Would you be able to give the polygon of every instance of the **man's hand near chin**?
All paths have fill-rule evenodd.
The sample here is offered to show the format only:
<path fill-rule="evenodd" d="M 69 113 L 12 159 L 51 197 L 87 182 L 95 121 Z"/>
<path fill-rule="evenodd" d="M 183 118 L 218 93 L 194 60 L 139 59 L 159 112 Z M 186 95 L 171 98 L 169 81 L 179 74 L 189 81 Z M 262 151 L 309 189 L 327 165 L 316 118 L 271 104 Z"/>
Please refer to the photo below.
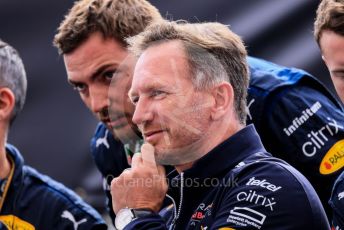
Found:
<path fill-rule="evenodd" d="M 153 146 L 149 144 L 144 144 L 141 148 L 141 153 L 137 153 L 133 156 L 131 169 L 124 170 L 120 176 L 113 179 L 111 183 L 111 191 L 113 208 L 115 213 L 126 207 L 136 209 L 142 208 L 146 209 L 150 209 L 157 213 L 160 209 L 166 194 L 168 188 L 166 180 L 166 176 L 164 167 L 156 163 Z"/>

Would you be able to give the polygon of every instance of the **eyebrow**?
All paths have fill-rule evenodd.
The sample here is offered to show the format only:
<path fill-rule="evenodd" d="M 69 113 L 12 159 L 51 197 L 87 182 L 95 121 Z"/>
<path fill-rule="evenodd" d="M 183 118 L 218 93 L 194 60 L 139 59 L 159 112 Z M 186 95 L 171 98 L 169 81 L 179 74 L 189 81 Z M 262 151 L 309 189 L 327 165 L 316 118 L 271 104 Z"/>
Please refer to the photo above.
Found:
<path fill-rule="evenodd" d="M 144 92 L 150 91 L 154 89 L 165 90 L 167 90 L 167 87 L 166 86 L 161 84 L 157 82 L 150 82 L 150 83 L 145 85 L 144 90 Z M 137 94 L 135 91 L 134 93 L 131 87 L 130 90 L 129 89 L 128 94 L 129 98 L 133 96 L 137 96 Z"/>
<path fill-rule="evenodd" d="M 116 64 L 105 64 L 107 65 L 103 65 L 92 73 L 90 76 L 91 80 L 93 80 L 94 79 L 108 68 L 114 66 L 117 68 L 119 66 Z M 79 81 L 75 81 L 68 79 L 68 82 L 73 85 L 74 85 L 82 82 Z"/>
<path fill-rule="evenodd" d="M 108 68 L 112 66 L 116 66 L 116 69 L 118 65 L 116 64 L 107 64 L 105 65 L 104 65 L 99 68 L 93 73 L 91 75 L 91 79 L 94 79 Z"/>
<path fill-rule="evenodd" d="M 74 80 L 67 79 L 68 83 L 73 86 L 77 85 L 78 84 L 82 82 L 76 81 L 72 81 Z"/>

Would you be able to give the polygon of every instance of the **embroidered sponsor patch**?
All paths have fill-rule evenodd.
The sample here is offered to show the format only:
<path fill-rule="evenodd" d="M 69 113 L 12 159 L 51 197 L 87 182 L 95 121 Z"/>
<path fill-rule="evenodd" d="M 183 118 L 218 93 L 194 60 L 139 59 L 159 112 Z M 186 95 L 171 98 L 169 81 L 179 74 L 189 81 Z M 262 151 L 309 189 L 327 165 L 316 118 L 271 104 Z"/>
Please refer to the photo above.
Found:
<path fill-rule="evenodd" d="M 305 123 L 321 109 L 322 107 L 321 103 L 318 101 L 311 106 L 312 107 L 307 108 L 300 113 L 299 116 L 294 118 L 289 126 L 283 129 L 283 130 L 287 136 L 290 136 L 295 132 Z"/>
<path fill-rule="evenodd" d="M 334 119 L 329 117 L 327 117 L 328 123 L 320 128 L 316 128 L 315 130 L 310 131 L 307 135 L 307 139 L 302 145 L 302 150 L 303 154 L 307 157 L 314 157 L 319 151 L 321 152 L 324 147 L 327 147 L 328 143 L 335 138 L 337 138 L 336 135 L 341 131 L 339 130 L 344 130 L 344 127 Z"/>
<path fill-rule="evenodd" d="M 213 204 L 214 203 L 207 205 L 203 203 L 201 203 L 193 214 L 191 218 L 190 226 L 196 226 L 196 223 L 201 221 L 205 218 L 209 216 L 211 216 L 212 211 L 211 211 Z M 201 226 L 201 229 L 207 229 L 207 227 L 205 227 Z"/>
<path fill-rule="evenodd" d="M 247 207 L 234 207 L 230 212 L 230 214 L 227 219 L 227 223 L 232 223 L 239 226 L 246 227 L 250 227 L 250 229 L 254 228 L 257 229 L 261 229 L 266 219 L 266 215 Z"/>
<path fill-rule="evenodd" d="M 74 229 L 75 230 L 77 230 L 79 226 L 80 225 L 88 221 L 87 220 L 86 218 L 80 219 L 82 220 L 77 221 L 72 213 L 67 210 L 66 210 L 62 213 L 61 217 L 68 220 L 73 223 Z"/>
<path fill-rule="evenodd" d="M 248 202 L 256 205 L 260 205 L 266 208 L 271 211 L 274 211 L 274 205 L 278 204 L 274 197 L 266 196 L 260 194 L 256 191 L 254 190 L 250 190 L 248 191 L 242 191 L 237 194 L 237 201 L 242 202 Z"/>
<path fill-rule="evenodd" d="M 29 223 L 21 219 L 20 218 L 13 215 L 3 215 L 5 216 L 0 216 L 0 220 L 7 228 L 12 229 L 29 230 L 35 230 L 35 227 Z"/>
<path fill-rule="evenodd" d="M 319 169 L 321 174 L 325 175 L 333 173 L 337 171 L 343 167 L 344 165 L 344 140 L 341 140 L 334 144 L 326 154 L 321 163 Z"/>
<path fill-rule="evenodd" d="M 264 188 L 265 188 L 270 191 L 275 192 L 282 188 L 282 186 L 277 186 L 269 182 L 265 179 L 261 180 L 256 179 L 255 177 L 251 177 L 247 183 L 245 184 L 247 185 L 254 186 L 258 186 Z"/>

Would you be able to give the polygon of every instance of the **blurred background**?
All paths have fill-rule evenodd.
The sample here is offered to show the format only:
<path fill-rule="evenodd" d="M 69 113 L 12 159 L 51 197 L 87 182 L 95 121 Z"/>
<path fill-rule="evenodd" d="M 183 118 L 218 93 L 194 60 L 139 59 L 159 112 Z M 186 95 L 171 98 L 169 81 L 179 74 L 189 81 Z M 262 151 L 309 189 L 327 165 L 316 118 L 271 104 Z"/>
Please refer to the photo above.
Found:
<path fill-rule="evenodd" d="M 63 61 L 52 44 L 53 37 L 59 24 L 68 10 L 74 3 L 70 0 L 32 0 L 28 1 L 16 0 L 0 0 L 0 38 L 12 45 L 19 51 L 26 67 L 28 79 L 28 90 L 27 101 L 23 111 L 14 124 L 10 133 L 9 142 L 17 146 L 25 157 L 26 162 L 39 170 L 64 183 L 81 194 L 97 208 L 101 208 L 103 204 L 103 194 L 100 187 L 101 179 L 93 164 L 89 148 L 90 139 L 95 129 L 96 121 L 91 114 L 81 102 L 78 94 L 68 83 Z M 215 21 L 230 25 L 231 29 L 242 37 L 246 44 L 250 55 L 264 58 L 282 65 L 302 68 L 314 75 L 322 81 L 334 92 L 326 69 L 321 59 L 320 53 L 312 34 L 315 12 L 319 1 L 309 0 L 173 0 L 150 0 L 167 19 L 185 19 L 192 22 Z"/>

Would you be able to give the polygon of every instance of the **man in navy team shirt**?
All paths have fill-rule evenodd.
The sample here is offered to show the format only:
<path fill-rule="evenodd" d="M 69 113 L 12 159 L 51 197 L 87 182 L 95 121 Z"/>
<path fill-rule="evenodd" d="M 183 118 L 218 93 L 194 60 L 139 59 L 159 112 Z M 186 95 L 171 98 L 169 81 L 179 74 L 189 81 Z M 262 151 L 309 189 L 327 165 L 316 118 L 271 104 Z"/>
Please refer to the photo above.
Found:
<path fill-rule="evenodd" d="M 344 1 L 340 0 L 322 0 L 317 11 L 317 16 L 314 25 L 314 34 L 322 53 L 322 57 L 329 70 L 333 83 L 342 102 L 344 101 Z M 333 214 L 333 219 L 332 223 L 334 228 L 337 230 L 344 229 L 344 171 L 335 182 L 329 203 L 332 208 Z M 344 140 L 335 145 L 333 150 L 337 154 L 328 160 L 333 161 L 338 169 L 344 165 Z"/>
<path fill-rule="evenodd" d="M 125 170 L 111 182 L 111 189 L 113 208 L 116 215 L 115 224 L 117 229 L 286 229 L 329 229 L 327 218 L 319 198 L 307 179 L 294 168 L 282 160 L 273 157 L 265 150 L 253 125 L 246 126 L 246 99 L 249 77 L 245 46 L 237 35 L 230 31 L 227 26 L 217 23 L 192 24 L 169 22 L 162 22 L 151 26 L 144 32 L 130 39 L 130 49 L 138 58 L 129 92 L 129 96 L 135 107 L 133 121 L 139 128 L 146 142 L 142 147 L 141 153 L 137 153 L 133 156 L 131 170 Z M 165 196 L 172 198 L 173 204 L 160 212 Z M 173 165 L 176 169 L 167 175 L 164 165 Z"/>
<path fill-rule="evenodd" d="M 119 96 L 122 100 L 112 101 L 113 119 L 118 121 L 112 128 L 108 111 L 110 104 L 108 97 L 108 90 L 113 76 L 121 62 L 126 59 L 127 55 L 125 38 L 142 32 L 150 22 L 162 19 L 158 11 L 150 4 L 143 0 L 133 1 L 135 7 L 131 7 L 130 1 L 81 0 L 75 3 L 58 29 L 54 42 L 65 61 L 69 81 L 78 92 L 86 105 L 96 116 L 100 121 L 91 143 L 92 153 L 97 166 L 104 178 L 104 188 L 110 201 L 109 185 L 112 179 L 117 176 L 125 169 L 130 167 L 132 153 L 137 151 L 142 143 L 139 139 L 140 135 L 131 120 L 134 109 L 126 97 Z M 314 186 L 328 212 L 327 202 L 334 180 L 342 169 L 326 159 L 332 156 L 331 147 L 344 138 L 344 131 L 342 125 L 344 121 L 344 114 L 340 105 L 324 86 L 308 73 L 302 70 L 280 66 L 255 58 L 247 58 L 251 72 L 248 93 L 248 111 L 247 124 L 253 123 L 261 137 L 268 151 L 285 160 L 302 172 Z M 131 78 L 128 72 L 127 85 L 115 86 L 117 91 L 122 90 L 125 96 L 130 86 Z M 111 211 L 111 201 L 109 205 Z"/>

